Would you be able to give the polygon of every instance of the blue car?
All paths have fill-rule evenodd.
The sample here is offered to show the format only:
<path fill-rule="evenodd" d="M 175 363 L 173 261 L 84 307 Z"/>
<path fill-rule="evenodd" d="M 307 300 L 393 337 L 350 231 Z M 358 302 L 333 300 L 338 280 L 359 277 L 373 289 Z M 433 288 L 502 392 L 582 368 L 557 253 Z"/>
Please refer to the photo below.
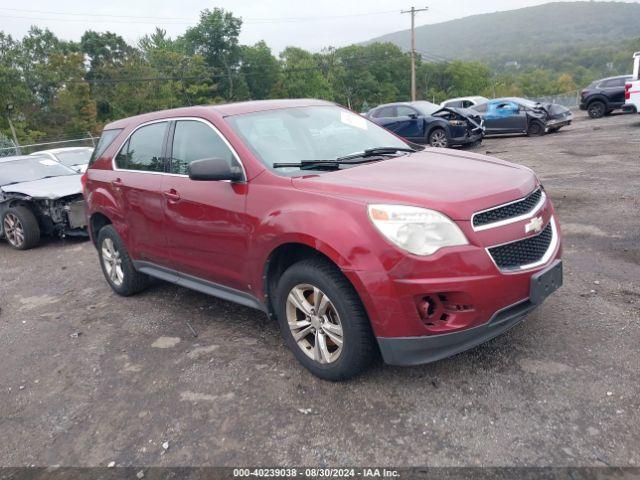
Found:
<path fill-rule="evenodd" d="M 511 134 L 518 133 L 533 136 L 538 136 L 554 132 L 567 125 L 571 124 L 573 116 L 569 109 L 560 105 L 548 103 L 544 104 L 521 98 L 514 97 L 497 99 L 471 107 L 481 115 L 484 121 L 485 133 L 489 135 L 496 134 Z"/>
<path fill-rule="evenodd" d="M 476 111 L 460 108 L 444 107 L 425 101 L 393 103 L 381 105 L 369 111 L 366 116 L 379 125 L 414 143 L 425 144 L 435 147 L 446 147 L 480 144 L 484 135 L 481 116 Z"/>

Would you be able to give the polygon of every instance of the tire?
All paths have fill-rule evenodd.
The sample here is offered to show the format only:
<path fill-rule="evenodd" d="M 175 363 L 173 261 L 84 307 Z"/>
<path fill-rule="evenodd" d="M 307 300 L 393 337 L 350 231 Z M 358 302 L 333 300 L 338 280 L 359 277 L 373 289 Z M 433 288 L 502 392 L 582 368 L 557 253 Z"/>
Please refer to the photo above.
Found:
<path fill-rule="evenodd" d="M 2 227 L 3 233 L 9 244 L 13 248 L 19 250 L 24 250 L 32 248 L 38 245 L 40 240 L 40 230 L 38 222 L 35 216 L 31 210 L 24 206 L 15 206 L 8 209 L 4 214 L 2 220 Z"/>
<path fill-rule="evenodd" d="M 448 137 L 444 129 L 440 128 L 436 128 L 430 132 L 428 138 L 428 144 L 433 147 L 440 148 L 447 148 L 449 145 Z"/>
<path fill-rule="evenodd" d="M 600 118 L 604 116 L 606 112 L 606 107 L 605 103 L 599 100 L 595 100 L 589 104 L 587 109 L 589 117 L 595 119 Z"/>
<path fill-rule="evenodd" d="M 118 294 L 122 296 L 129 296 L 137 293 L 145 289 L 149 283 L 149 277 L 137 271 L 134 266 L 122 240 L 112 225 L 107 225 L 100 229 L 97 242 L 100 264 L 105 278 L 113 290 Z"/>
<path fill-rule="evenodd" d="M 307 259 L 294 264 L 285 271 L 279 280 L 275 296 L 275 309 L 282 334 L 287 345 L 292 351 L 297 360 L 314 375 L 325 380 L 334 381 L 346 380 L 360 374 L 372 363 L 377 354 L 377 348 L 368 317 L 358 295 L 352 285 L 334 265 L 322 259 Z M 290 327 L 289 320 L 300 323 L 295 327 Z M 294 332 L 298 335 L 298 339 L 294 338 Z M 315 314 L 322 309 L 321 315 Z"/>
<path fill-rule="evenodd" d="M 537 120 L 532 120 L 529 124 L 528 126 L 527 133 L 528 136 L 541 136 L 545 134 L 545 127 L 543 123 Z"/>

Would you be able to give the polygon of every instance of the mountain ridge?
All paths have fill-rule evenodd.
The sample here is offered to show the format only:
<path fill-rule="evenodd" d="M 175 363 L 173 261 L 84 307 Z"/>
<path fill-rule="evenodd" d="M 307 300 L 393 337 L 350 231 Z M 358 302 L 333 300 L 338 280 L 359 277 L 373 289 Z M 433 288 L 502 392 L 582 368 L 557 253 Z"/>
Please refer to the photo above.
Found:
<path fill-rule="evenodd" d="M 416 26 L 416 50 L 428 60 L 454 59 L 459 60 L 481 60 L 494 64 L 543 54 L 569 47 L 596 47 L 640 36 L 640 3 L 580 1 L 576 2 L 557 2 L 511 10 L 473 15 L 440 23 Z M 410 50 L 410 30 L 401 30 L 371 39 L 361 43 L 390 42 L 405 50 Z"/>

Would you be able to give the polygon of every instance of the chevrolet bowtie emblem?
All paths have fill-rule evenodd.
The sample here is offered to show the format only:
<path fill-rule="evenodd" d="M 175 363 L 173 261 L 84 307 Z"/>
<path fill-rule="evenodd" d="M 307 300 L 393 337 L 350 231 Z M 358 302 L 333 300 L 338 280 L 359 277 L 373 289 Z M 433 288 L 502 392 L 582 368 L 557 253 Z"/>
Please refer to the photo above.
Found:
<path fill-rule="evenodd" d="M 530 232 L 539 232 L 542 230 L 543 222 L 543 218 L 541 217 L 534 217 L 530 222 L 525 225 L 525 234 L 529 233 Z"/>

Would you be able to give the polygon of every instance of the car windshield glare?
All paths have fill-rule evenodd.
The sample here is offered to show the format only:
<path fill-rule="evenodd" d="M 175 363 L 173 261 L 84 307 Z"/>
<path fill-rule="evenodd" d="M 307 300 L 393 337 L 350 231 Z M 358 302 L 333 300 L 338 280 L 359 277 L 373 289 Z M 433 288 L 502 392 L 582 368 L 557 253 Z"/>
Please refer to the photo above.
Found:
<path fill-rule="evenodd" d="M 333 160 L 372 149 L 383 147 L 406 149 L 409 145 L 389 132 L 365 118 L 346 109 L 335 106 L 312 106 L 280 109 L 227 117 L 227 121 L 253 152 L 268 168 L 273 169 L 274 164 L 319 160 Z M 276 170 L 281 174 L 290 174 L 302 171 L 299 167 L 287 167 Z"/>
<path fill-rule="evenodd" d="M 92 149 L 83 149 L 81 150 L 74 150 L 59 152 L 55 154 L 56 158 L 63 164 L 67 166 L 83 165 L 88 163 L 91 157 Z"/>
<path fill-rule="evenodd" d="M 20 160 L 0 162 L 0 186 L 17 183 L 29 182 L 39 180 L 44 178 L 71 175 L 76 175 L 77 172 L 53 160 L 42 157 L 34 157 Z"/>

